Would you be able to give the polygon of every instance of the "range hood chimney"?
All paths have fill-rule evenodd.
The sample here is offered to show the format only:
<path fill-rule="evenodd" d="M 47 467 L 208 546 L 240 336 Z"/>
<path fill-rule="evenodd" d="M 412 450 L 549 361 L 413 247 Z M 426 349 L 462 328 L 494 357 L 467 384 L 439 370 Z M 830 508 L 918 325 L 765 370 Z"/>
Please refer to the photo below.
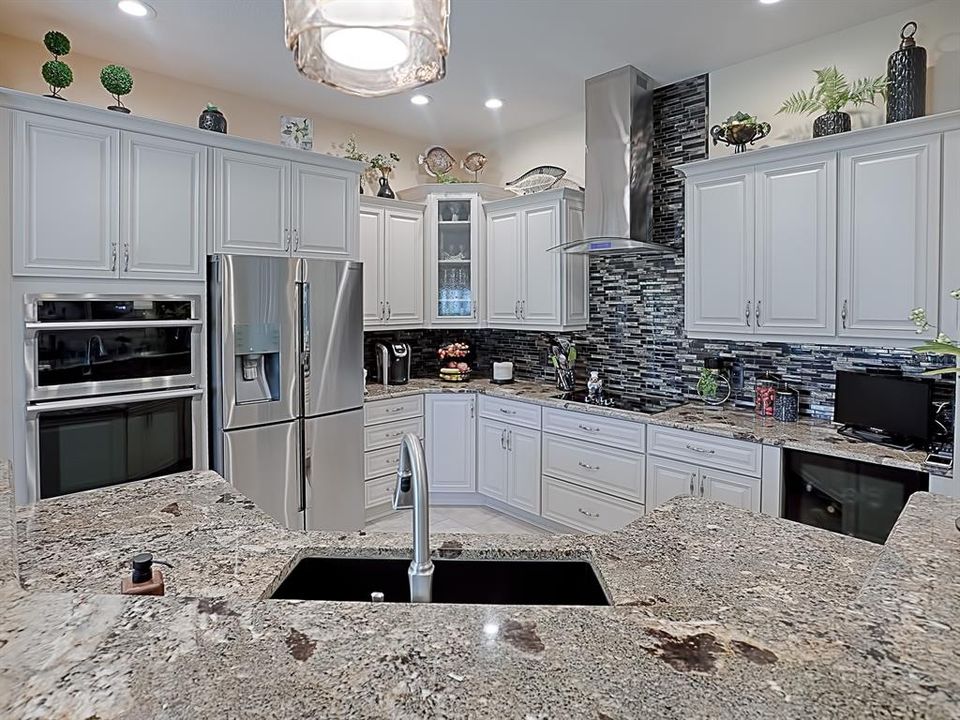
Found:
<path fill-rule="evenodd" d="M 652 238 L 653 196 L 653 119 L 652 98 L 654 81 L 631 65 L 586 80 L 585 86 L 586 128 L 584 239 L 561 244 L 555 248 L 569 254 L 663 254 L 675 251 L 668 246 L 654 242 Z"/>

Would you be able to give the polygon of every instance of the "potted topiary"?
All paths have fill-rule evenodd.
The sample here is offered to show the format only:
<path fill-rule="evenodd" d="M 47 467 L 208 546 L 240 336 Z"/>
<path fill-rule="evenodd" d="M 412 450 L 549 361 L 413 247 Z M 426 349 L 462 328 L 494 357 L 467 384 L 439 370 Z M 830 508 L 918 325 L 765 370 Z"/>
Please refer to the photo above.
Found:
<path fill-rule="evenodd" d="M 816 84 L 808 91 L 802 90 L 794 93 L 783 103 L 777 114 L 792 113 L 809 115 L 822 110 L 823 114 L 815 119 L 812 136 L 817 137 L 849 131 L 851 127 L 851 116 L 841 110 L 850 103 L 855 107 L 865 104 L 873 104 L 878 95 L 883 96 L 888 82 L 885 76 L 879 76 L 875 78 L 863 78 L 851 83 L 833 66 L 814 71 L 816 75 Z"/>
<path fill-rule="evenodd" d="M 70 41 L 63 33 L 56 31 L 50 31 L 45 34 L 43 42 L 46 48 L 54 55 L 54 59 L 44 63 L 41 69 L 42 77 L 49 87 L 51 92 L 46 97 L 65 100 L 60 94 L 60 90 L 70 86 L 73 81 L 73 74 L 71 68 L 59 58 L 70 53 Z"/>
<path fill-rule="evenodd" d="M 400 158 L 396 153 L 391 152 L 388 156 L 379 153 L 369 159 L 369 165 L 371 169 L 380 173 L 378 180 L 380 186 L 377 195 L 378 197 L 395 198 L 395 194 L 389 184 L 388 177 L 391 172 Z"/>
<path fill-rule="evenodd" d="M 106 109 L 124 113 L 130 113 L 129 108 L 125 107 L 121 100 L 121 96 L 131 93 L 133 82 L 131 74 L 125 67 L 117 65 L 107 65 L 101 71 L 100 76 L 101 84 L 116 99 L 116 105 L 111 105 Z"/>

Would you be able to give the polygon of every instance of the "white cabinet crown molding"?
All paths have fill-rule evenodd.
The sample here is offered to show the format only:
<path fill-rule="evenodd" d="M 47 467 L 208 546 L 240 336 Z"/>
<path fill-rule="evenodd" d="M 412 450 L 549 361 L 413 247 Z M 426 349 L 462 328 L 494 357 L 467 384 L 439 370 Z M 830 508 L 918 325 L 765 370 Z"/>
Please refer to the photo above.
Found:
<path fill-rule="evenodd" d="M 426 207 L 425 203 L 406 201 L 364 194 L 360 196 L 360 207 L 367 209 L 403 209 L 423 213 Z"/>
<path fill-rule="evenodd" d="M 561 188 L 529 194 L 516 196 L 506 199 L 484 202 L 484 208 L 487 212 L 519 208 L 529 205 L 535 206 L 557 201 L 568 200 L 583 203 L 584 194 L 582 191 L 571 188 Z"/>

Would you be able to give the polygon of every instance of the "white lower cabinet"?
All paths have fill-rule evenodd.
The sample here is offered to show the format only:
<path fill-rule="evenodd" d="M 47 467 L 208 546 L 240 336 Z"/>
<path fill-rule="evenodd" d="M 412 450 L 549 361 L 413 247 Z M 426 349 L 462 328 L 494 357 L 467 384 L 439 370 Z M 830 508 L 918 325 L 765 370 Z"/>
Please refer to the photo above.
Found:
<path fill-rule="evenodd" d="M 424 441 L 423 397 L 412 396 L 404 398 L 367 401 L 364 407 L 364 482 L 365 516 L 368 521 L 393 513 L 392 502 L 401 440 L 406 433 L 414 433 Z"/>
<path fill-rule="evenodd" d="M 646 503 L 651 510 L 663 504 L 677 496 L 691 496 L 696 494 L 699 480 L 699 468 L 692 464 L 650 456 L 647 459 L 646 476 L 647 480 Z"/>
<path fill-rule="evenodd" d="M 472 394 L 427 394 L 425 401 L 427 447 L 426 454 L 430 493 L 476 493 L 476 445 L 477 441 L 476 424 L 476 396 Z"/>
<path fill-rule="evenodd" d="M 477 489 L 480 493 L 532 514 L 539 515 L 541 507 L 540 478 L 541 456 L 541 435 L 539 430 L 505 423 L 499 421 L 481 418 L 478 431 L 479 444 Z"/>
<path fill-rule="evenodd" d="M 601 493 L 553 478 L 543 475 L 542 488 L 542 516 L 557 523 L 586 532 L 604 533 L 618 530 L 642 516 L 644 512 L 644 506 L 614 498 Z"/>

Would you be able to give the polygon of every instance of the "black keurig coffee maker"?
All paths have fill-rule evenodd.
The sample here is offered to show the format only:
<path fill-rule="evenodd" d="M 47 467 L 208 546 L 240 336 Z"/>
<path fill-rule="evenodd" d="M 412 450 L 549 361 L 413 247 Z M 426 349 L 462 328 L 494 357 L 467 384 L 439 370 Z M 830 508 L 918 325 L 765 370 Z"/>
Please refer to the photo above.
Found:
<path fill-rule="evenodd" d="M 405 343 L 377 343 L 376 348 L 377 371 L 378 381 L 386 385 L 400 385 L 405 384 L 409 381 L 411 364 L 411 347 Z"/>

